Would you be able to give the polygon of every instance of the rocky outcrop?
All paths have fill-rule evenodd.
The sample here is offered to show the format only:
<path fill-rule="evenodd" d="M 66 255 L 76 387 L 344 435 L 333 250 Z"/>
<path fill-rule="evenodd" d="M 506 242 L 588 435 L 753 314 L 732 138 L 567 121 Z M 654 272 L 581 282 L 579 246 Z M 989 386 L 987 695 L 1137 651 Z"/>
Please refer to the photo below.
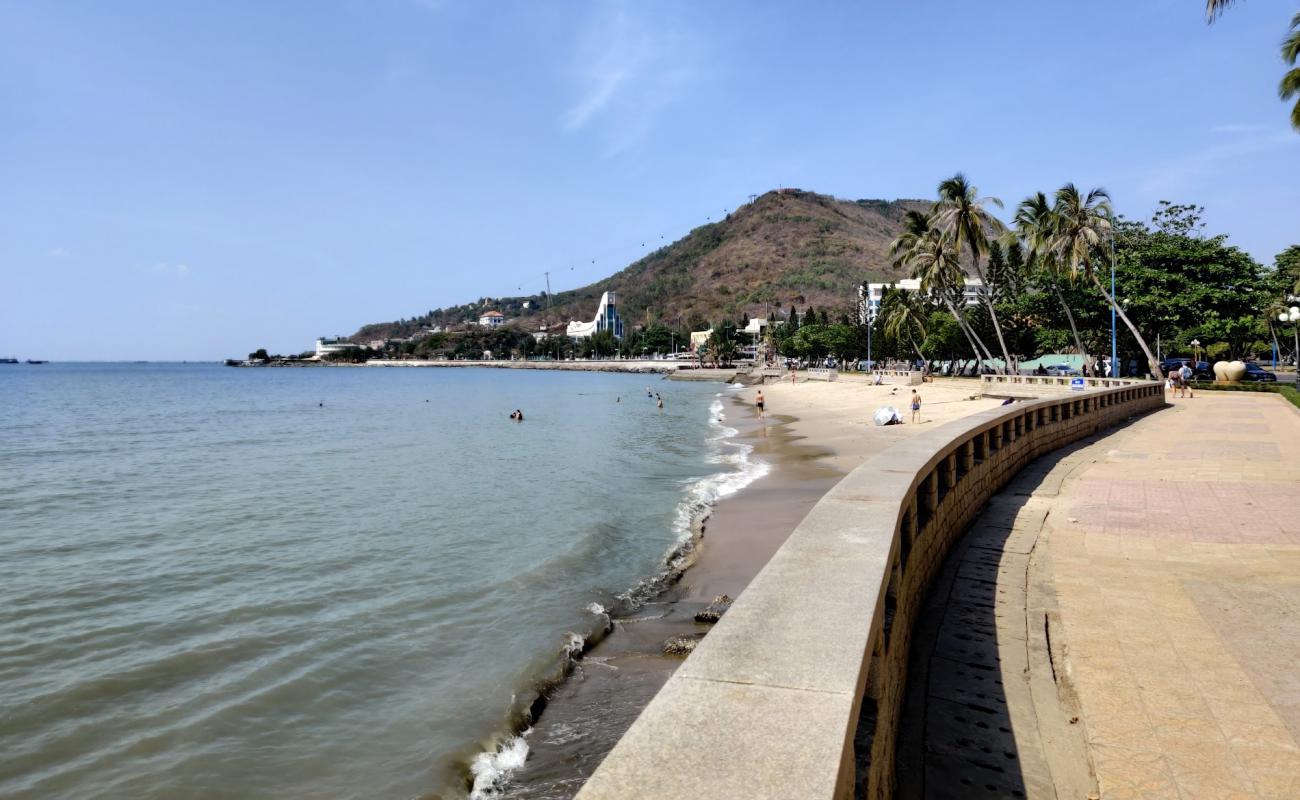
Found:
<path fill-rule="evenodd" d="M 703 638 L 704 633 L 696 634 L 680 635 L 671 637 L 666 640 L 663 645 L 663 652 L 668 655 L 689 655 Z"/>
<path fill-rule="evenodd" d="M 720 618 L 729 608 L 733 601 L 728 595 L 724 594 L 715 597 L 714 601 L 700 611 L 695 614 L 694 619 L 698 622 L 711 624 L 717 622 Z"/>

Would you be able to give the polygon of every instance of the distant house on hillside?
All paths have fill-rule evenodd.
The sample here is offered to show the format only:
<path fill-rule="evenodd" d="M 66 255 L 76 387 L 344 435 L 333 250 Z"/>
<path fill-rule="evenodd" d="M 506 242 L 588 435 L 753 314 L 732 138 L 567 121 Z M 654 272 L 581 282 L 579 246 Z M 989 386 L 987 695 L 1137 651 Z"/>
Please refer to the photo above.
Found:
<path fill-rule="evenodd" d="M 505 317 L 503 313 L 495 310 L 491 310 L 484 313 L 479 317 L 478 322 L 479 326 L 493 328 L 502 326 L 505 321 Z"/>
<path fill-rule="evenodd" d="M 622 321 L 618 314 L 616 292 L 605 292 L 601 298 L 595 319 L 591 322 L 571 321 L 568 325 L 566 331 L 567 336 L 574 339 L 581 339 L 589 337 L 600 331 L 608 331 L 616 338 L 622 339 L 623 329 Z"/>

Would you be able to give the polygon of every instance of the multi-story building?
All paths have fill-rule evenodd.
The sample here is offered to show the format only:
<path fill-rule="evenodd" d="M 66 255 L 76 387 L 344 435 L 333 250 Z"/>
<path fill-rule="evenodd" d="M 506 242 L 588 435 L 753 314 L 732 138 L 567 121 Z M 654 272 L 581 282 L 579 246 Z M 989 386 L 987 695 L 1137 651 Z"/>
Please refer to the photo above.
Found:
<path fill-rule="evenodd" d="M 601 298 L 595 319 L 590 322 L 573 321 L 569 322 L 566 331 L 567 336 L 574 339 L 587 338 L 600 331 L 608 331 L 616 338 L 622 339 L 623 329 L 622 321 L 618 314 L 616 292 L 605 292 Z"/>
<path fill-rule="evenodd" d="M 868 283 L 865 291 L 859 285 L 858 293 L 859 297 L 858 308 L 860 323 L 865 324 L 875 320 L 885 289 L 892 287 L 906 291 L 919 292 L 921 288 L 919 279 L 906 278 L 894 282 Z M 977 278 L 966 278 L 964 282 L 963 297 L 966 306 L 977 305 L 980 301 L 980 294 L 982 290 L 982 282 Z"/>
<path fill-rule="evenodd" d="M 491 310 L 482 314 L 478 320 L 478 324 L 483 327 L 488 327 L 492 328 L 499 327 L 505 323 L 505 316 L 502 312 L 495 310 Z"/>

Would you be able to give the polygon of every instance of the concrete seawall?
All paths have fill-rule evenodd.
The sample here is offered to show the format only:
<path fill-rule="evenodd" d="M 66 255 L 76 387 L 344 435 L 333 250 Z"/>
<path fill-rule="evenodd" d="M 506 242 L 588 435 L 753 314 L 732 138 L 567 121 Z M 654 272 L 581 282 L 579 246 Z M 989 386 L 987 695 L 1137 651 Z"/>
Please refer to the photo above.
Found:
<path fill-rule="evenodd" d="M 890 797 L 894 788 L 895 743 L 913 626 L 929 585 L 954 544 L 988 500 L 1031 460 L 1134 415 L 1164 407 L 1163 385 L 1144 383 L 1019 403 L 957 420 L 882 450 L 843 479 L 805 517 L 778 552 L 649 705 L 577 796 L 582 800 L 625 798 L 809 798 Z"/>

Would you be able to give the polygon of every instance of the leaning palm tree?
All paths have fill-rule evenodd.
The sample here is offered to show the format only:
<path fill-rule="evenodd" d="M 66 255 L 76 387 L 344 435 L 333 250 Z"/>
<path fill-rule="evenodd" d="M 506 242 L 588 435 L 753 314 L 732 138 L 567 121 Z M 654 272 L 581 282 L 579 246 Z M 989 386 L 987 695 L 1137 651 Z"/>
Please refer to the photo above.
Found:
<path fill-rule="evenodd" d="M 1291 22 L 1291 32 L 1283 42 L 1282 49 L 1282 58 L 1287 64 L 1292 65 L 1292 69 L 1285 73 L 1279 85 L 1279 96 L 1283 101 L 1290 100 L 1293 96 L 1297 98 L 1290 115 L 1291 125 L 1300 132 L 1300 67 L 1295 66 L 1300 56 L 1300 13 L 1296 13 Z"/>
<path fill-rule="evenodd" d="M 1038 192 L 1019 204 L 1014 220 L 1016 236 L 1023 242 L 1029 266 L 1041 268 L 1048 283 L 1065 313 L 1077 351 L 1087 364 L 1087 355 L 1081 341 L 1074 315 L 1060 288 L 1061 270 L 1054 239 L 1058 222 L 1057 216 L 1044 193 Z"/>
<path fill-rule="evenodd" d="M 918 294 L 891 286 L 884 291 L 880 306 L 880 316 L 885 334 L 897 340 L 905 337 L 920 360 L 926 360 L 916 340 L 918 334 L 923 341 L 928 333 L 925 322 L 925 306 Z"/>
<path fill-rule="evenodd" d="M 952 237 L 955 248 L 959 253 L 965 245 L 972 256 L 974 270 L 982 285 L 980 296 L 985 303 L 1002 352 L 1004 369 L 1009 368 L 1011 361 L 989 289 L 989 283 L 981 265 L 981 258 L 988 254 L 989 232 L 1000 233 L 1005 226 L 985 208 L 989 204 L 1002 207 L 1001 201 L 992 197 L 980 198 L 976 189 L 961 172 L 940 183 L 938 189 L 939 199 L 934 207 L 932 225 Z"/>
<path fill-rule="evenodd" d="M 1107 192 L 1100 188 L 1093 189 L 1083 196 L 1071 182 L 1057 190 L 1054 209 L 1058 220 L 1055 235 L 1056 248 L 1063 263 L 1075 277 L 1081 272 L 1088 277 L 1129 329 L 1146 356 L 1151 373 L 1159 379 L 1163 379 L 1163 373 L 1148 344 L 1124 311 L 1099 279 L 1094 259 L 1098 250 L 1109 241 L 1113 248 L 1112 210 Z"/>
<path fill-rule="evenodd" d="M 961 267 L 959 252 L 954 242 L 937 229 L 931 229 L 916 245 L 911 252 L 909 264 L 913 272 L 913 277 L 919 280 L 921 293 L 941 301 L 952 314 L 971 345 L 978 362 L 993 361 L 992 356 L 961 310 L 961 288 L 964 284 L 965 274 Z M 958 301 L 954 303 L 953 294 L 958 296 Z"/>

